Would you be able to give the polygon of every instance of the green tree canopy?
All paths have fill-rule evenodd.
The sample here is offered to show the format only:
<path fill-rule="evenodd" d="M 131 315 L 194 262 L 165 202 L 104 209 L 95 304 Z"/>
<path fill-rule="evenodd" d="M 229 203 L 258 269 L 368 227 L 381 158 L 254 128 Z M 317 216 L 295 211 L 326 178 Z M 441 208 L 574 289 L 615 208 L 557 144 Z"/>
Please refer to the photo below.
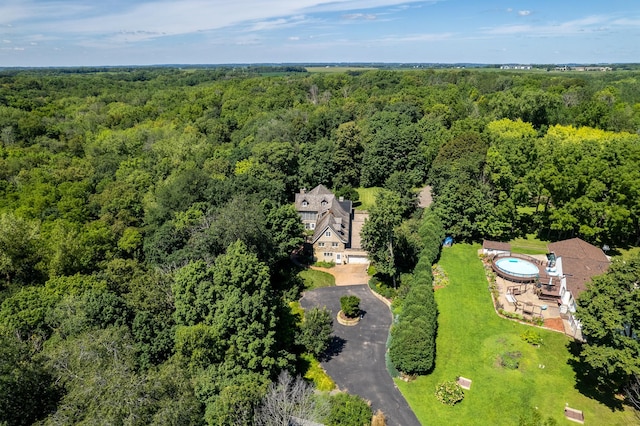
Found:
<path fill-rule="evenodd" d="M 612 263 L 608 272 L 604 275 L 594 277 L 587 290 L 580 295 L 578 302 L 579 307 L 576 313 L 582 324 L 582 333 L 586 340 L 580 355 L 592 369 L 599 382 L 617 391 L 626 386 L 634 375 L 640 374 L 640 291 L 637 286 L 640 281 L 640 254 L 631 257 L 618 259 Z"/>

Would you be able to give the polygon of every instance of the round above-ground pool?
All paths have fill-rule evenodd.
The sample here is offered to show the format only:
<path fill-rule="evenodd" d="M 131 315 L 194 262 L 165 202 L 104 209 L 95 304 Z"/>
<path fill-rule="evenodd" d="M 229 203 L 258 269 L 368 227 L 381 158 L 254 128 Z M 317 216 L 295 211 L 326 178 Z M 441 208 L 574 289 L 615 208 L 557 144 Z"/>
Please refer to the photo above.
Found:
<path fill-rule="evenodd" d="M 533 263 L 524 259 L 513 257 L 504 257 L 494 261 L 496 272 L 508 279 L 515 279 L 518 281 L 527 281 L 536 279 L 539 275 L 539 268 Z M 504 274 L 500 274 L 501 271 Z"/>

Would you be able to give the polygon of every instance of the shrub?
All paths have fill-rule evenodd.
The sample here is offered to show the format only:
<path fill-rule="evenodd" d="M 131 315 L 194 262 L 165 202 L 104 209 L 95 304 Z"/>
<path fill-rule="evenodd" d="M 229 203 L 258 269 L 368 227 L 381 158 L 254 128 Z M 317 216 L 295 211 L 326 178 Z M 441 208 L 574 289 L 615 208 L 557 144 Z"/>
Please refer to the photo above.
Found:
<path fill-rule="evenodd" d="M 335 262 L 318 261 L 313 265 L 315 266 L 323 268 L 331 268 L 335 266 Z"/>
<path fill-rule="evenodd" d="M 428 326 L 424 318 L 418 317 L 410 321 L 402 321 L 392 327 L 391 334 L 391 342 L 389 348 L 389 357 L 395 368 L 406 374 L 424 374 L 429 372 L 433 368 L 435 348 L 434 349 L 435 342 L 431 333 L 433 326 Z"/>
<path fill-rule="evenodd" d="M 371 422 L 371 426 L 386 426 L 386 418 L 384 414 L 381 410 L 378 409 L 374 415 Z"/>
<path fill-rule="evenodd" d="M 314 307 L 305 313 L 304 319 L 300 325 L 300 329 L 296 339 L 298 343 L 304 347 L 306 351 L 317 357 L 328 347 L 333 323 L 331 314 L 326 307 L 320 308 Z"/>
<path fill-rule="evenodd" d="M 341 309 L 345 316 L 350 318 L 354 318 L 358 315 L 360 310 L 359 307 L 360 299 L 357 297 L 352 295 L 350 296 L 344 296 L 340 298 Z"/>
<path fill-rule="evenodd" d="M 436 389 L 435 395 L 438 400 L 444 404 L 452 406 L 464 399 L 464 393 L 461 387 L 454 381 L 445 381 L 437 386 Z"/>
<path fill-rule="evenodd" d="M 366 426 L 370 425 L 372 414 L 371 408 L 362 398 L 356 395 L 351 395 L 347 393 L 339 393 L 329 399 L 330 413 L 325 422 L 328 426 Z"/>
<path fill-rule="evenodd" d="M 432 267 L 433 282 L 433 286 L 439 288 L 447 286 L 449 282 L 448 276 L 442 267 L 436 264 L 435 263 Z"/>
<path fill-rule="evenodd" d="M 397 295 L 397 290 L 396 290 L 384 283 L 380 281 L 377 275 L 370 278 L 368 283 L 370 288 L 377 293 L 386 298 L 391 299 L 395 298 Z"/>
<path fill-rule="evenodd" d="M 520 336 L 524 341 L 535 346 L 539 346 L 542 344 L 543 340 L 539 333 L 538 334 L 535 330 L 529 329 L 522 333 Z"/>

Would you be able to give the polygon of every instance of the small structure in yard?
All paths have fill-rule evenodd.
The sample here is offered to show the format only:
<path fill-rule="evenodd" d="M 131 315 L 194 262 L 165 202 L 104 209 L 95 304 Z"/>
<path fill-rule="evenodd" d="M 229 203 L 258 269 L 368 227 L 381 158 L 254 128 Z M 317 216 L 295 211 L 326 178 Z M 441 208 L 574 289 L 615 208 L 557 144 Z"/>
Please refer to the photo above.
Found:
<path fill-rule="evenodd" d="M 468 390 L 471 388 L 472 381 L 473 380 L 462 377 L 458 377 L 457 380 L 458 385 L 462 388 Z"/>
<path fill-rule="evenodd" d="M 447 236 L 444 241 L 442 245 L 444 247 L 451 247 L 453 244 L 454 240 L 452 236 Z"/>
<path fill-rule="evenodd" d="M 584 422 L 584 416 L 582 411 L 574 409 L 567 407 L 565 407 L 564 411 L 565 417 L 569 420 L 579 423 L 583 424 Z"/>
<path fill-rule="evenodd" d="M 498 254 L 511 254 L 511 247 L 510 243 L 500 242 L 487 240 L 483 240 L 483 247 L 482 251 L 485 256 L 494 256 Z"/>

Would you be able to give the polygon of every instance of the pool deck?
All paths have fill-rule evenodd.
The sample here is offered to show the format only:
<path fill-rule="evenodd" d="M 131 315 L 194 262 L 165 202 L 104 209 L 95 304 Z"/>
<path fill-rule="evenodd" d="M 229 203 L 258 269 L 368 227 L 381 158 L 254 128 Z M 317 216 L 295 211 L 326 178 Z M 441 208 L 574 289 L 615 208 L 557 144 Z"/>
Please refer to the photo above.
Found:
<path fill-rule="evenodd" d="M 573 332 L 568 320 L 561 316 L 560 308 L 557 302 L 552 300 L 541 300 L 536 293 L 537 288 L 535 283 L 519 283 L 511 281 L 496 275 L 496 283 L 499 295 L 496 309 L 502 308 L 504 311 L 516 313 L 527 319 L 538 317 L 543 319 L 544 323 L 543 327 L 573 336 Z M 536 255 L 531 257 L 543 262 L 547 259 L 544 255 Z M 491 261 L 485 263 L 485 268 L 491 269 Z"/>

